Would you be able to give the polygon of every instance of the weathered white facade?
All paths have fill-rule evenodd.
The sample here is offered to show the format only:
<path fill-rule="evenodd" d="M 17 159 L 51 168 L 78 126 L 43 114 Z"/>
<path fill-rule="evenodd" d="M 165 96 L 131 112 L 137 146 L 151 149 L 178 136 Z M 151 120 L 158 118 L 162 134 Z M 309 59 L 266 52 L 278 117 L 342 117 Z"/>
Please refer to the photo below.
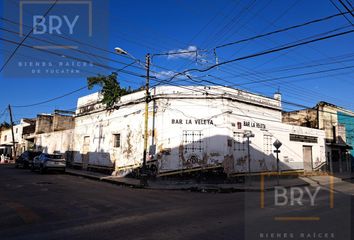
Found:
<path fill-rule="evenodd" d="M 11 128 L 3 130 L 0 133 L 0 155 L 2 154 L 10 156 L 12 156 L 13 141 Z M 21 122 L 13 127 L 14 133 L 14 143 L 15 141 L 17 155 L 23 151 L 22 147 L 24 146 L 24 141 L 22 137 L 23 129 L 25 127 L 31 125 L 28 123 L 23 119 L 21 119 Z"/>
<path fill-rule="evenodd" d="M 280 95 L 276 95 L 274 99 L 234 89 L 219 86 L 207 87 L 178 87 L 162 86 L 151 90 L 151 100 L 149 106 L 149 130 L 148 143 L 150 151 L 149 159 L 156 165 L 159 174 L 166 174 L 171 172 L 221 167 L 228 174 L 242 173 L 250 171 L 255 172 L 272 171 L 276 170 L 276 160 L 274 152 L 273 142 L 277 139 L 283 143 L 279 157 L 281 170 L 293 170 L 304 169 L 309 171 L 319 168 L 325 161 L 325 150 L 324 131 L 320 130 L 284 124 L 282 122 Z M 113 111 L 106 111 L 99 102 L 100 98 L 98 93 L 79 98 L 75 120 L 75 126 L 72 137 L 67 136 L 67 140 L 72 139 L 71 144 L 66 144 L 69 149 L 60 149 L 61 152 L 68 151 L 73 151 L 73 162 L 85 168 L 92 166 L 113 168 L 117 174 L 122 174 L 141 165 L 143 154 L 144 114 L 144 91 L 123 96 Z M 248 156 L 248 145 L 247 140 L 244 136 L 245 131 L 252 131 L 254 137 L 250 139 L 250 160 Z"/>

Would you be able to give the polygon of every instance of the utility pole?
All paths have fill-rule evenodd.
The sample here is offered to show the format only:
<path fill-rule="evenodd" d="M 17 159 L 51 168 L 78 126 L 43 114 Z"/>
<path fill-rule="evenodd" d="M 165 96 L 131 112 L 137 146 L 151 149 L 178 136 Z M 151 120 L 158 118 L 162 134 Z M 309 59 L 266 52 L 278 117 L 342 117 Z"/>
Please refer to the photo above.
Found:
<path fill-rule="evenodd" d="M 250 150 L 250 138 L 253 138 L 255 135 L 251 132 L 253 131 L 247 130 L 244 133 L 244 138 L 247 138 L 247 148 L 248 146 L 247 150 L 248 164 L 248 176 L 249 184 L 251 184 L 251 167 Z"/>
<path fill-rule="evenodd" d="M 143 162 L 141 178 L 141 185 L 146 186 L 147 184 L 146 165 L 147 150 L 148 140 L 148 111 L 150 96 L 149 90 L 150 70 L 150 53 L 146 54 L 146 66 L 145 64 L 146 70 L 146 75 L 145 94 L 145 110 L 144 129 L 144 143 L 143 158 Z"/>
<path fill-rule="evenodd" d="M 16 147 L 14 133 L 13 125 L 14 127 L 13 118 L 11 107 L 9 103 L 8 108 L 10 117 L 11 129 L 12 135 L 13 151 L 13 160 L 16 160 Z"/>

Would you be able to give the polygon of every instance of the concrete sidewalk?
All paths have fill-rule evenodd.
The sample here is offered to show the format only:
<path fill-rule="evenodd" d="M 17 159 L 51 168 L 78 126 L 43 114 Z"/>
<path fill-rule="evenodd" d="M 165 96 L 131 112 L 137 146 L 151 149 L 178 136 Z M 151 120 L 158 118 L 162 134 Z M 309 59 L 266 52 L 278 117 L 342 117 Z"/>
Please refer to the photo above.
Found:
<path fill-rule="evenodd" d="M 142 187 L 139 179 L 123 177 L 118 177 L 94 172 L 81 170 L 67 169 L 66 172 L 67 174 L 79 176 L 110 183 L 135 188 L 142 188 L 156 190 L 178 190 L 202 192 L 234 192 L 257 191 L 268 191 L 273 190 L 275 186 L 281 186 L 288 188 L 293 187 L 308 186 L 312 183 L 301 178 L 293 177 L 294 178 L 285 177 L 281 177 L 278 185 L 275 177 L 270 178 L 266 176 L 263 182 L 258 179 L 253 178 L 250 182 L 242 183 L 198 183 L 192 180 L 148 180 L 148 186 Z"/>

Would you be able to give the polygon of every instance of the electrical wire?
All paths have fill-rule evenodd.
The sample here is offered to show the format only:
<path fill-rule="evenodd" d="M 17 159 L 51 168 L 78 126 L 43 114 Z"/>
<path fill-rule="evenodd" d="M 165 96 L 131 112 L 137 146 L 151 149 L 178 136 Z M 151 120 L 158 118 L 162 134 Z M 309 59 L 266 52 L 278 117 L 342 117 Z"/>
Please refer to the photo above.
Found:
<path fill-rule="evenodd" d="M 333 1 L 334 0 L 330 0 L 331 3 L 337 10 L 339 12 L 342 14 L 343 14 L 343 16 L 353 27 L 354 25 L 347 17 L 346 15 L 345 17 L 345 13 L 344 15 L 343 13 L 340 8 L 338 7 L 337 6 Z"/>
<path fill-rule="evenodd" d="M 198 72 L 205 72 L 217 67 L 228 64 L 234 62 L 249 59 L 256 57 L 265 55 L 281 51 L 297 47 L 315 42 L 321 41 L 332 38 L 352 33 L 354 32 L 354 30 L 350 30 L 348 31 L 342 32 L 331 35 L 310 40 L 302 42 L 295 44 L 284 46 L 279 48 L 275 48 L 268 50 L 252 54 L 237 58 L 229 60 L 216 64 L 213 65 L 203 69 L 192 68 L 176 74 L 169 79 L 168 80 L 168 81 L 172 81 L 175 77 L 185 74 L 187 72 L 197 71 Z"/>
<path fill-rule="evenodd" d="M 299 28 L 305 26 L 324 21 L 340 16 L 350 13 L 348 12 L 344 12 L 346 13 L 341 13 L 328 16 L 327 16 L 323 18 L 313 20 L 303 23 L 292 26 L 285 28 L 280 29 L 270 32 L 258 35 L 244 39 L 228 43 L 220 45 L 215 47 L 215 49 L 217 49 L 233 45 L 248 41 L 253 40 L 278 33 L 287 31 L 293 29 Z"/>

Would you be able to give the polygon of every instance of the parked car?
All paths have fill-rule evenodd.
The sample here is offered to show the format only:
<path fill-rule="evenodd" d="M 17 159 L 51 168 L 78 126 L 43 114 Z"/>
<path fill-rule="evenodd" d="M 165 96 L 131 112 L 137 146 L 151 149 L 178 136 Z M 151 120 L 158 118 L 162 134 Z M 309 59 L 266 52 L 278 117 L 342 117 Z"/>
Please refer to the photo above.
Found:
<path fill-rule="evenodd" d="M 31 170 L 39 170 L 41 174 L 42 173 L 46 172 L 48 170 L 59 170 L 65 172 L 66 165 L 66 161 L 61 154 L 51 154 L 43 153 L 38 156 L 34 158 Z"/>
<path fill-rule="evenodd" d="M 27 168 L 31 167 L 33 162 L 34 157 L 38 156 L 42 153 L 41 152 L 33 151 L 25 151 L 16 159 L 15 163 L 15 167 L 18 168 L 18 167 Z"/>

